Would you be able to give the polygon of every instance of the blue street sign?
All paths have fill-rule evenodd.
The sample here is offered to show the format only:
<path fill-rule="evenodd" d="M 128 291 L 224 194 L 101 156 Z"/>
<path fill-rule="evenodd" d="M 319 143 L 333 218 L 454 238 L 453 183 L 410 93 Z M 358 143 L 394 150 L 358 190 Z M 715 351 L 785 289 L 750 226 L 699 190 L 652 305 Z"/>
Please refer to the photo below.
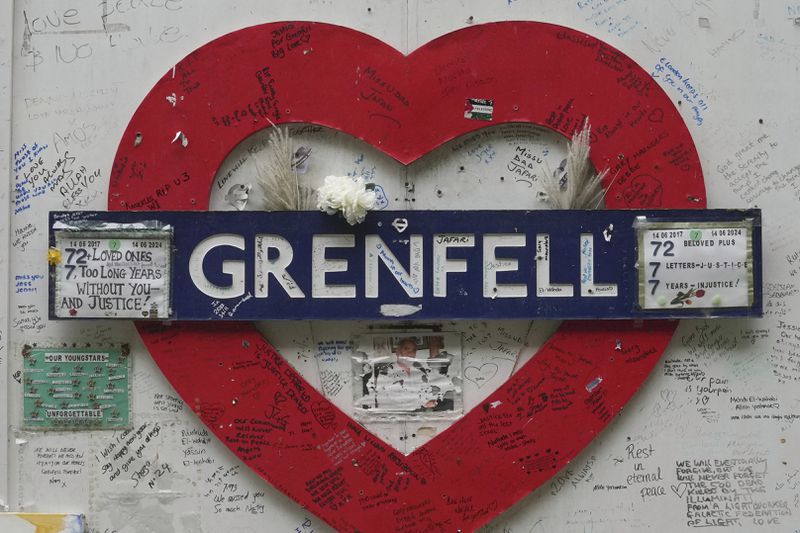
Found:
<path fill-rule="evenodd" d="M 643 210 L 541 211 L 372 211 L 363 223 L 352 227 L 339 217 L 314 212 L 54 212 L 50 213 L 51 277 L 50 306 L 51 318 L 123 318 L 199 320 L 354 319 L 504 319 L 527 318 L 568 319 L 677 318 L 723 316 L 761 316 L 761 216 L 759 210 Z"/>

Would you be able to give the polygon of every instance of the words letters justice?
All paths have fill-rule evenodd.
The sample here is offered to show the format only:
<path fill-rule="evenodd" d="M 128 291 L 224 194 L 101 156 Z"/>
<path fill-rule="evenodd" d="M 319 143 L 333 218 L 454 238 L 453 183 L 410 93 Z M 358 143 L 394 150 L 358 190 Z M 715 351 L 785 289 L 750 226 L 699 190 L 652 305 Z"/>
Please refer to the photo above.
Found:
<path fill-rule="evenodd" d="M 322 319 L 631 318 L 761 316 L 761 251 L 760 210 L 610 210 L 606 211 L 455 211 L 371 212 L 363 224 L 351 227 L 341 219 L 316 212 L 264 212 L 51 213 L 51 247 L 78 242 L 52 269 L 51 314 L 54 318 L 114 317 L 203 320 Z M 108 227 L 170 228 L 168 232 L 118 233 L 108 240 Z M 94 227 L 101 238 L 90 239 Z"/>

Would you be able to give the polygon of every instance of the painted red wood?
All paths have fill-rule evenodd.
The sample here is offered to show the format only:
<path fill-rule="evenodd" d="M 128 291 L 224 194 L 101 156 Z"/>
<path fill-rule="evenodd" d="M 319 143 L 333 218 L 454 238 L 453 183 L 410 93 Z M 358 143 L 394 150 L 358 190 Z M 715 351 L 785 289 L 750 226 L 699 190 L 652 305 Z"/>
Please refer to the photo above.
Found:
<path fill-rule="evenodd" d="M 317 22 L 270 23 L 233 32 L 198 49 L 171 68 L 147 95 L 129 123 L 115 157 L 109 188 L 109 209 L 206 209 L 214 175 L 227 154 L 249 135 L 273 123 L 308 122 L 336 128 L 360 138 L 407 165 L 444 142 L 487 125 L 509 122 L 534 122 L 570 136 L 588 115 L 593 128 L 592 158 L 597 167 L 611 166 L 613 181 L 606 201 L 607 207 L 698 208 L 706 206 L 702 171 L 691 136 L 673 104 L 647 73 L 621 52 L 590 36 L 563 27 L 533 22 L 494 23 L 467 28 L 434 40 L 406 57 L 373 37 L 348 29 Z M 370 434 L 320 395 L 248 323 L 143 325 L 137 327 L 149 351 L 175 389 L 222 442 L 266 480 L 341 531 L 471 531 L 491 520 L 551 477 L 585 447 L 620 412 L 656 364 L 674 332 L 675 322 L 603 322 L 566 322 L 530 362 L 480 406 L 407 458 Z M 467 98 L 493 99 L 493 122 L 463 118 Z M 186 147 L 172 140 L 180 130 L 189 141 Z M 619 339 L 624 350 L 614 350 Z"/>

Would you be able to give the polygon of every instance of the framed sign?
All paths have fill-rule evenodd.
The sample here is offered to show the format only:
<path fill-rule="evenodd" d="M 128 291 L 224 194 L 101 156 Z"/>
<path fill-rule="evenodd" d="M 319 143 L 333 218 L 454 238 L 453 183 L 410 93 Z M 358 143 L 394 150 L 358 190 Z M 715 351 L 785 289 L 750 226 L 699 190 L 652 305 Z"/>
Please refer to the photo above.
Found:
<path fill-rule="evenodd" d="M 51 248 L 51 318 L 126 318 L 147 319 L 166 318 L 170 316 L 171 290 L 172 232 L 169 227 L 146 221 L 135 223 L 100 223 L 84 218 L 76 224 L 74 215 L 52 225 Z"/>
<path fill-rule="evenodd" d="M 29 429 L 120 429 L 130 427 L 130 397 L 129 382 L 130 368 L 129 347 L 125 345 L 121 347 L 106 348 L 76 347 L 35 347 L 27 346 L 23 347 L 24 426 Z"/>
<path fill-rule="evenodd" d="M 52 244 L 63 260 L 52 267 L 56 289 L 50 304 L 55 318 L 134 317 L 192 320 L 399 319 L 458 319 L 535 318 L 566 319 L 675 318 L 761 315 L 761 241 L 760 210 L 639 210 L 555 211 L 445 211 L 373 212 L 357 227 L 320 212 L 163 212 L 154 217 L 150 214 L 88 212 L 51 214 Z M 63 230 L 65 217 L 84 227 L 102 220 L 101 226 L 142 226 L 145 219 L 168 230 L 135 231 L 110 237 L 106 229 L 75 232 Z M 169 313 L 169 293 L 180 294 Z"/>
<path fill-rule="evenodd" d="M 761 265 L 760 235 L 754 233 L 753 219 L 740 221 L 732 220 L 712 222 L 650 222 L 644 219 L 637 222 L 639 279 L 639 307 L 644 310 L 671 309 L 697 309 L 712 314 L 716 308 L 748 308 L 761 299 L 760 291 Z"/>

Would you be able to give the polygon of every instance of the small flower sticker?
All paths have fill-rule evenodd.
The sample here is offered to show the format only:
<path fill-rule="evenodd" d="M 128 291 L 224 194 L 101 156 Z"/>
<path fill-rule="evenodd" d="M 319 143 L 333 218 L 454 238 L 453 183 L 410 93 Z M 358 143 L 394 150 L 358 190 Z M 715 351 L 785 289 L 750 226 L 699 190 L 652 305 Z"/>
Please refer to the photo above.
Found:
<path fill-rule="evenodd" d="M 364 221 L 367 211 L 374 209 L 376 204 L 376 195 L 373 184 L 366 184 L 363 177 L 352 178 L 348 176 L 326 176 L 324 185 L 317 190 L 318 199 L 317 204 L 318 209 L 331 215 L 340 213 L 351 226 Z"/>
<path fill-rule="evenodd" d="M 676 297 L 669 303 L 672 305 L 692 305 L 693 301 L 690 298 L 702 298 L 705 294 L 705 290 L 701 289 L 696 289 L 692 286 L 686 293 L 678 291 Z"/>
<path fill-rule="evenodd" d="M 54 266 L 60 264 L 62 257 L 61 251 L 59 249 L 50 247 L 48 250 L 48 264 Z"/>

